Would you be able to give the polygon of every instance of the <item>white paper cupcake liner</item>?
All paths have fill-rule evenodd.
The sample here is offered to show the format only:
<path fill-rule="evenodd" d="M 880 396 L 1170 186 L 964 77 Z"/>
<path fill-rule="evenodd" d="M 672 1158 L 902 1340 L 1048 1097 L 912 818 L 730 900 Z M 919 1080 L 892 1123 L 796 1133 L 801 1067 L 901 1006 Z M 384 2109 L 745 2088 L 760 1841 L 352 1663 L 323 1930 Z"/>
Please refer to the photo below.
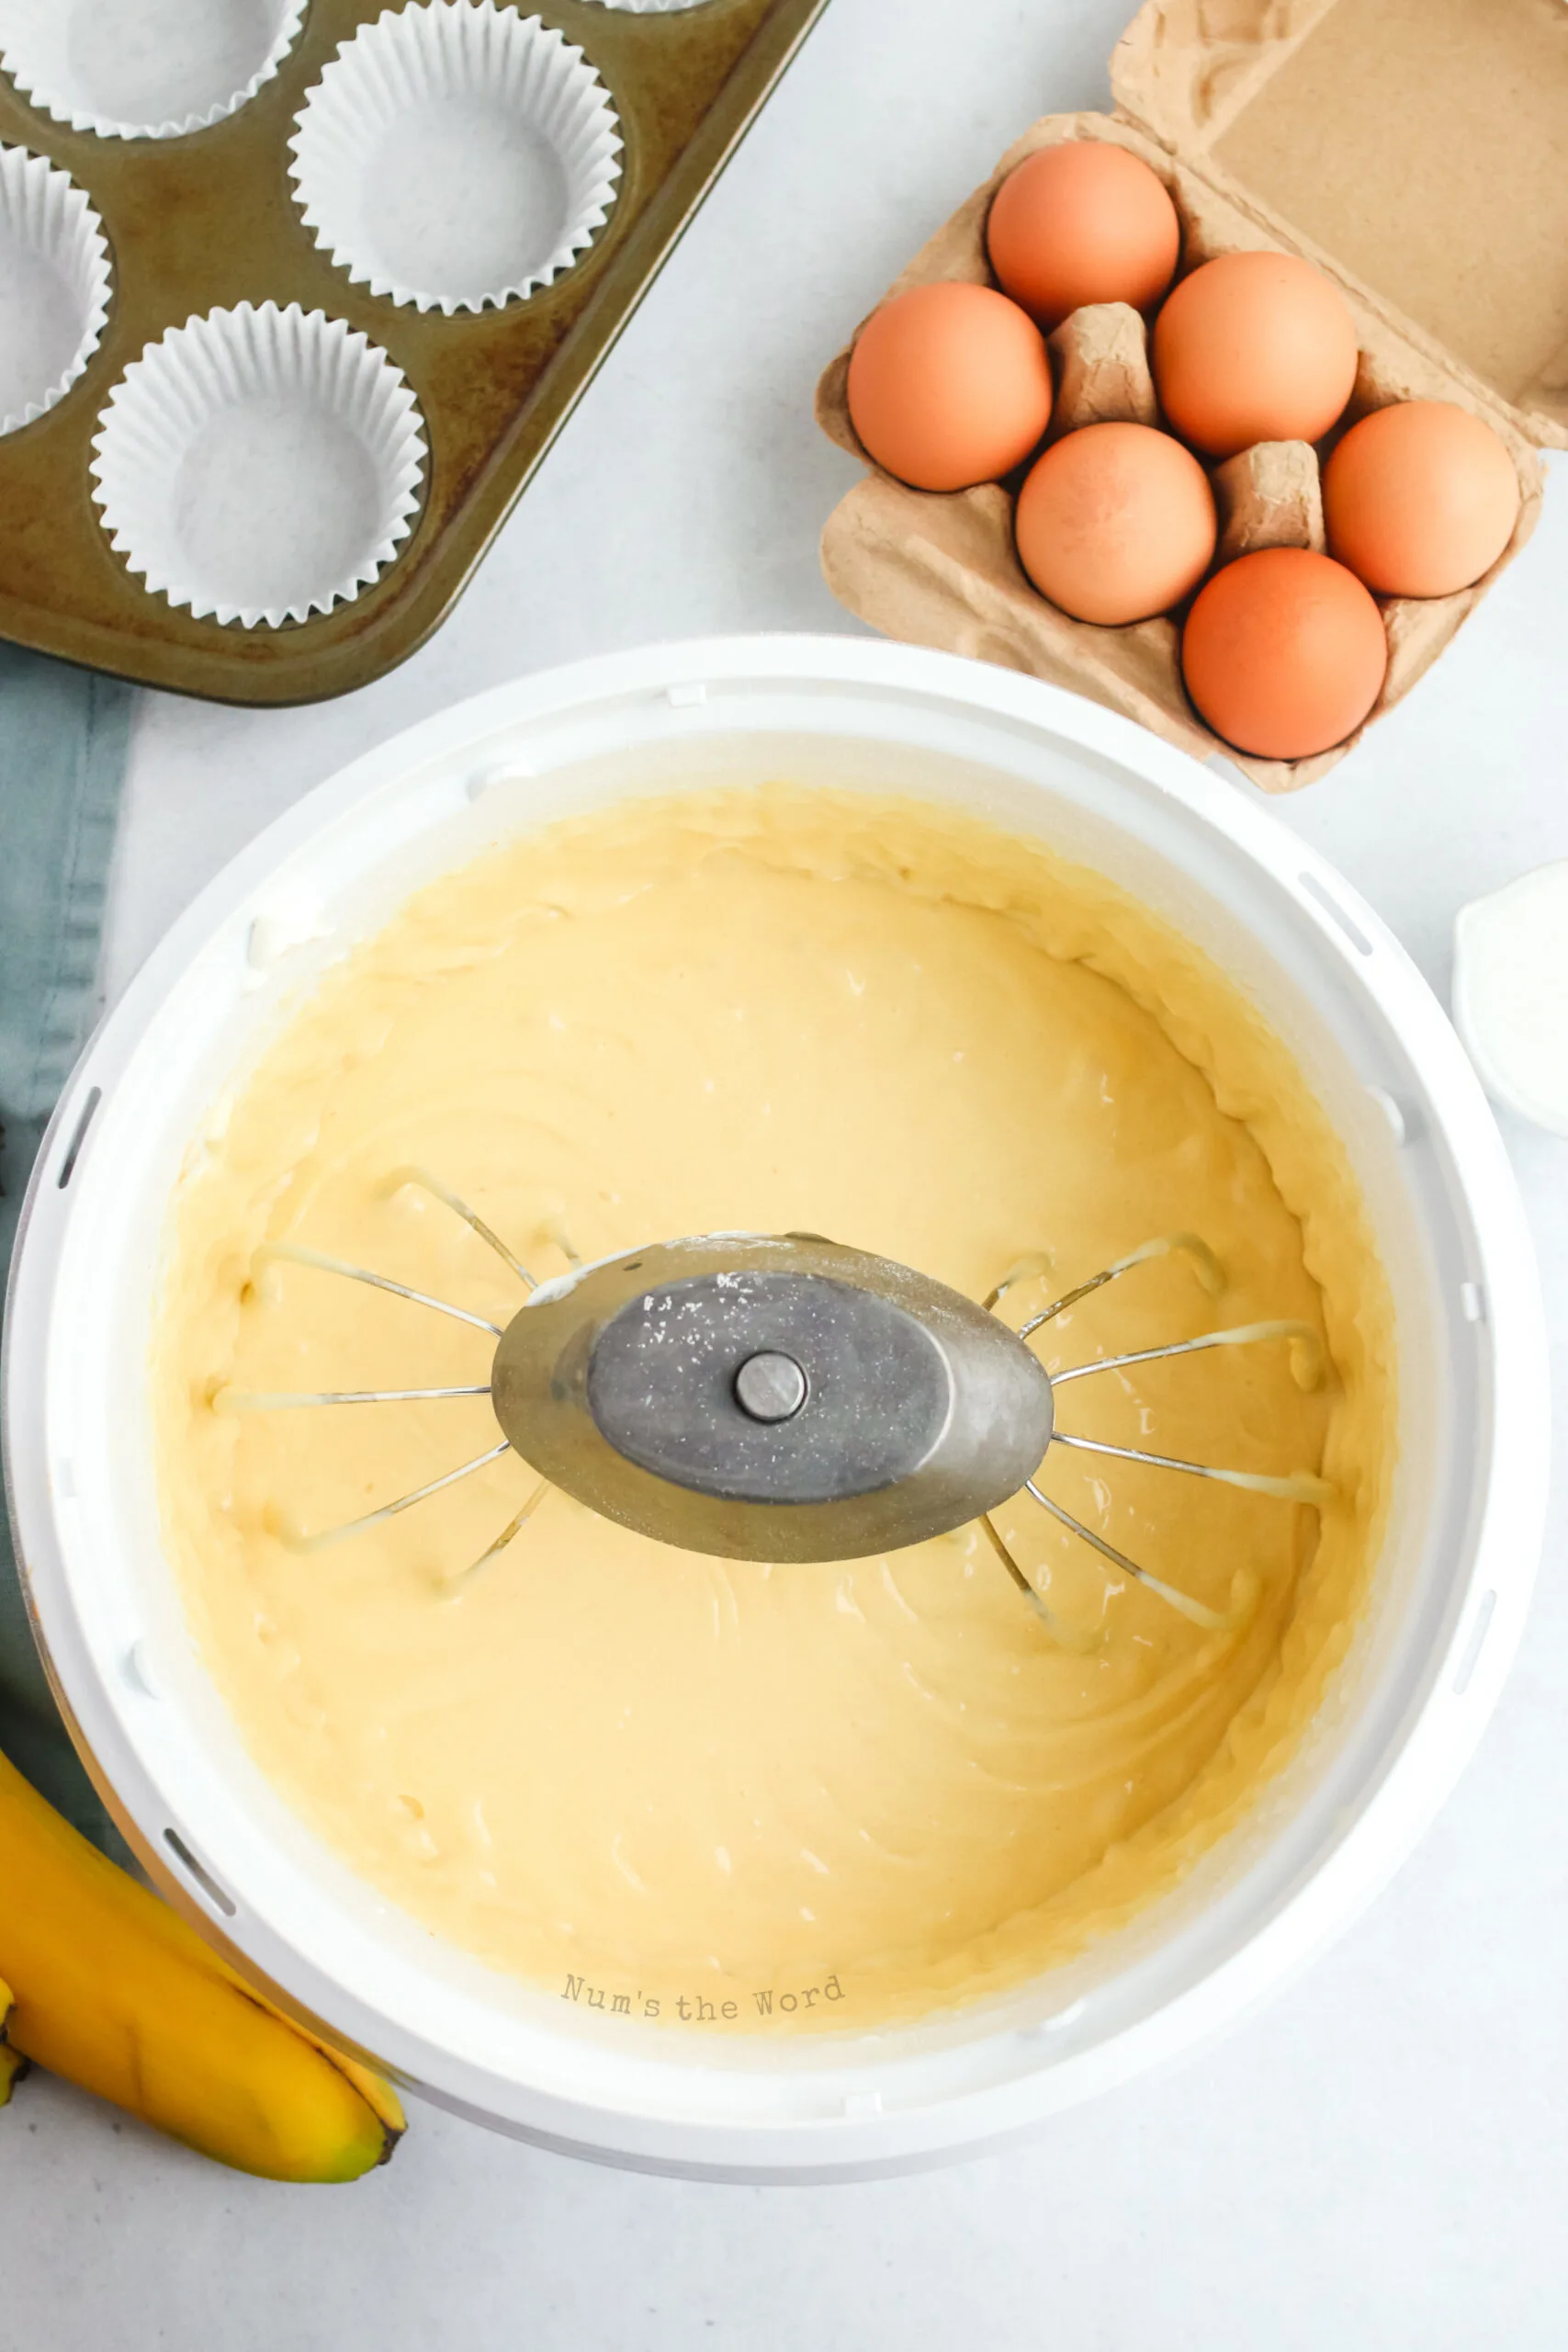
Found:
<path fill-rule="evenodd" d="M 215 123 L 242 108 L 276 72 L 299 34 L 308 0 L 0 0 L 0 62 L 34 107 L 78 131 L 127 139 L 178 137 Z"/>
<path fill-rule="evenodd" d="M 349 278 L 399 303 L 450 315 L 527 297 L 569 270 L 605 221 L 620 175 L 621 136 L 608 94 L 581 51 L 536 17 L 488 0 L 427 0 L 381 15 L 340 48 L 298 118 L 290 172 L 305 223 Z"/>
<path fill-rule="evenodd" d="M 109 255 L 101 222 L 87 198 L 64 171 L 21 147 L 0 148 L 0 435 L 8 434 L 45 414 L 77 383 L 100 341 L 111 298 Z"/>
<path fill-rule="evenodd" d="M 94 497 L 112 545 L 151 591 L 201 617 L 275 628 L 352 599 L 392 560 L 417 509 L 425 450 L 419 408 L 400 370 L 364 334 L 338 320 L 270 303 L 209 312 L 167 334 L 130 365 L 105 407 L 93 445 Z"/>

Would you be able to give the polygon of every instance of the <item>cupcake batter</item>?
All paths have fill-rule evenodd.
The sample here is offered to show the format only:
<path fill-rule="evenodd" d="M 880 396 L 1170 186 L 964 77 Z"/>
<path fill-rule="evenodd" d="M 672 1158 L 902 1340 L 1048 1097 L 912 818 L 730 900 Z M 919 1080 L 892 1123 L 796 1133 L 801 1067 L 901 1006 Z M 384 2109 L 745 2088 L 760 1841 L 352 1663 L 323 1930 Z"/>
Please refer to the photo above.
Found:
<path fill-rule="evenodd" d="M 1314 1713 L 1362 1597 L 1388 1486 L 1393 1410 L 1389 1305 L 1340 1149 L 1281 1046 L 1196 952 L 1098 878 L 950 811 L 783 786 L 630 805 L 520 841 L 431 886 L 324 978 L 193 1157 L 176 1195 L 153 1374 L 165 1533 L 209 1665 L 261 1766 L 344 1859 L 436 1933 L 586 2009 L 721 2032 L 863 2028 L 995 1989 L 1058 1961 L 1165 1891 L 1242 1815 Z M 1051 1368 L 1265 1318 L 1297 1317 L 1325 1334 L 1329 1376 L 1303 1390 L 1283 1344 L 1220 1351 L 1065 1386 L 1059 1424 L 1119 1443 L 1271 1474 L 1322 1469 L 1336 1498 L 1318 1510 L 1054 1450 L 1046 1487 L 1122 1551 L 1235 1622 L 1204 1631 L 1022 1501 L 1002 1518 L 1055 1622 L 1042 1625 L 976 1528 L 882 1560 L 772 1568 L 675 1553 L 549 1494 L 509 1549 L 465 1576 L 536 1483 L 514 1455 L 342 1546 L 303 1556 L 282 1539 L 363 1514 L 497 1442 L 487 1399 L 242 1415 L 213 1408 L 220 1393 L 485 1382 L 491 1344 L 480 1331 L 304 1266 L 254 1258 L 264 1239 L 329 1251 L 505 1323 L 523 1293 L 469 1228 L 399 1171 L 427 1168 L 469 1201 L 539 1275 L 651 1239 L 716 1229 L 815 1230 L 905 1261 L 978 1297 L 1028 1260 L 1003 1309 L 1013 1321 L 1155 1235 L 1201 1233 L 1229 1277 L 1215 1301 L 1179 1254 L 1144 1265 L 1041 1332 Z"/>

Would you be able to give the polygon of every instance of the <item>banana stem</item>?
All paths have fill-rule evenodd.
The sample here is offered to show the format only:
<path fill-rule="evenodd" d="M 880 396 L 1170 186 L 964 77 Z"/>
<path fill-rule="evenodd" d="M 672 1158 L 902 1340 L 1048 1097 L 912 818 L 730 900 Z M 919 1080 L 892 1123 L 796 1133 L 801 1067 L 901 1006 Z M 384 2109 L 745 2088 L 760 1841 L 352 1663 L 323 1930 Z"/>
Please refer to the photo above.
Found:
<path fill-rule="evenodd" d="M 0 2109 L 8 2104 L 14 2085 L 28 2070 L 29 2062 L 9 2044 L 6 2023 L 13 2004 L 13 1997 L 8 1985 L 0 1981 Z"/>

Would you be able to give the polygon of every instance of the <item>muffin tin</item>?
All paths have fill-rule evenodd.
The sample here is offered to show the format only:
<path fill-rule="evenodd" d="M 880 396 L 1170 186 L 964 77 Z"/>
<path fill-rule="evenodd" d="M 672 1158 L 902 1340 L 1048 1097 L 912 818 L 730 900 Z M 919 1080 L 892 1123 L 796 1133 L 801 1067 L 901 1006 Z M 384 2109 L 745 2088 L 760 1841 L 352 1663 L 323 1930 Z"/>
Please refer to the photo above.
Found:
<path fill-rule="evenodd" d="M 11 326 L 0 360 L 0 637 L 139 681 L 247 705 L 312 701 L 368 683 L 415 650 L 444 617 L 549 444 L 826 0 L 0 0 L 0 298 Z"/>

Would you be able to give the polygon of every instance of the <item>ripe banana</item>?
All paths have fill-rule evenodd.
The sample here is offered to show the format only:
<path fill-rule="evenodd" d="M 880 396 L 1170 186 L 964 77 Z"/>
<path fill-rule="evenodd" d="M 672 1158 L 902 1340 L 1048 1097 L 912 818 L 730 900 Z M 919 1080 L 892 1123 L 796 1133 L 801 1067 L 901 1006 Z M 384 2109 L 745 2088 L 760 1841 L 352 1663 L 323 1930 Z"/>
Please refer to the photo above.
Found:
<path fill-rule="evenodd" d="M 381 2076 L 306 2033 L 250 1987 L 173 1911 L 90 1846 L 0 1757 L 0 1969 L 13 2002 L 0 2041 L 0 2105 L 21 2062 L 29 2058 L 126 2109 L 202 2153 L 245 2172 L 288 2181 L 346 2181 L 386 2161 L 405 2125 L 398 2098 Z"/>
<path fill-rule="evenodd" d="M 8 2103 L 13 2084 L 25 2070 L 28 2063 L 9 2043 L 6 2024 L 12 2006 L 12 1996 L 8 1985 L 0 1980 L 0 2108 Z"/>

